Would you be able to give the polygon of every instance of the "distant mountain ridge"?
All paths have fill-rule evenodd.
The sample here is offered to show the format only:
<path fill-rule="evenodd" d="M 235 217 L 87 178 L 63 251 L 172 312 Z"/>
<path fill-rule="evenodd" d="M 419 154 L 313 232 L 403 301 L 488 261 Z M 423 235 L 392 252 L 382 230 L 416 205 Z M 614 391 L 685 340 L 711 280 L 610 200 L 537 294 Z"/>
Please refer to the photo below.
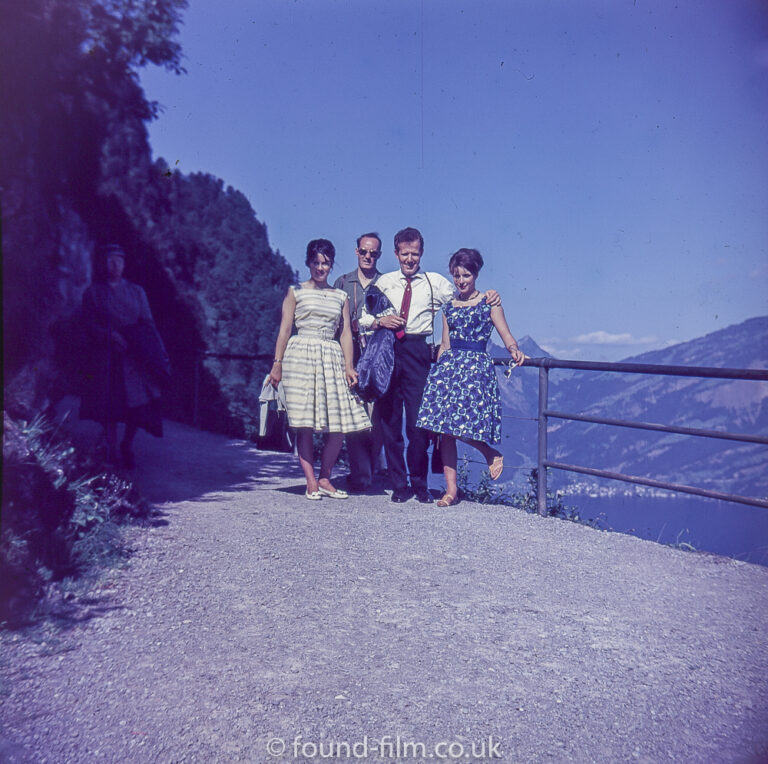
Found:
<path fill-rule="evenodd" d="M 581 371 L 550 371 L 549 409 L 628 420 L 768 436 L 768 383 L 762 382 Z M 607 426 L 550 418 L 548 458 L 559 461 L 751 496 L 768 496 L 768 446 Z M 768 369 L 768 316 L 754 318 L 693 340 L 625 359 L 634 363 Z M 538 396 L 538 369 L 516 369 L 508 380 L 498 370 L 505 417 L 503 451 L 532 464 L 536 453 L 535 428 L 524 421 L 536 417 Z M 548 356 L 528 336 L 519 343 L 532 358 Z M 494 345 L 490 350 L 493 356 L 505 357 L 505 350 Z M 584 484 L 584 476 L 564 473 Z"/>

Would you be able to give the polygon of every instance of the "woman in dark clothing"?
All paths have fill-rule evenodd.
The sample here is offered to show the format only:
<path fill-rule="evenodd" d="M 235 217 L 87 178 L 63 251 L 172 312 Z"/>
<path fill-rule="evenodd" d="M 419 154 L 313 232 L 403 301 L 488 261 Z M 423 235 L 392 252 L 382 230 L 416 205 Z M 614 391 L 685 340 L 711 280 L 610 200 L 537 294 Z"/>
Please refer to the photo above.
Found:
<path fill-rule="evenodd" d="M 154 435 L 162 437 L 162 423 L 157 406 L 163 384 L 169 374 L 168 357 L 155 325 L 146 295 L 142 287 L 123 278 L 126 254 L 119 245 L 108 245 L 100 251 L 100 261 L 105 271 L 106 280 L 94 282 L 86 291 L 83 298 L 83 311 L 91 346 L 91 368 L 87 374 L 81 401 L 80 418 L 96 420 L 105 427 L 109 462 L 117 463 L 117 423 L 124 422 L 126 426 L 120 449 L 123 466 L 130 468 L 134 467 L 133 440 L 139 426 Z"/>

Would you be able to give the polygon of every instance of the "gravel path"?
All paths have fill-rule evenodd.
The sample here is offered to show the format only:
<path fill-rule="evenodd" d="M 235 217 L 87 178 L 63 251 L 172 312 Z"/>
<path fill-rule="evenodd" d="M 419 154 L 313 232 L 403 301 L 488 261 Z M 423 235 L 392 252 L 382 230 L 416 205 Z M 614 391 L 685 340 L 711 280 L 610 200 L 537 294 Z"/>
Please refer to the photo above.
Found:
<path fill-rule="evenodd" d="M 86 604 L 94 617 L 41 639 L 6 632 L 1 637 L 0 760 L 10 762 L 131 762 L 428 761 L 441 755 L 464 761 L 547 762 L 768 762 L 768 568 L 712 556 L 682 552 L 630 537 L 502 508 L 466 503 L 445 510 L 418 504 L 393 505 L 386 495 L 338 501 L 306 502 L 296 462 L 288 456 L 261 453 L 245 444 L 170 423 L 164 440 L 141 439 L 137 481 L 162 510 L 164 525 L 130 532 L 134 552 L 128 564 L 104 577 Z"/>

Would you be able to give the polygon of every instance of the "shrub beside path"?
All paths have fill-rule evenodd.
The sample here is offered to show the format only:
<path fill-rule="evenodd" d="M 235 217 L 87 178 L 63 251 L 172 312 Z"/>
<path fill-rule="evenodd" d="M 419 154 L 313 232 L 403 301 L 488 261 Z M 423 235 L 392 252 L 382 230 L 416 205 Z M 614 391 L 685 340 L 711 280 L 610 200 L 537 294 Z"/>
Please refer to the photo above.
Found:
<path fill-rule="evenodd" d="M 125 565 L 107 573 L 80 606 L 91 616 L 60 631 L 1 634 L 0 760 L 11 762 L 269 762 L 314 760 L 428 761 L 450 752 L 462 761 L 549 762 L 768 762 L 768 568 L 710 555 L 683 552 L 631 537 L 500 507 L 464 503 L 445 509 L 415 503 L 393 505 L 386 495 L 306 502 L 294 458 L 256 451 L 251 445 L 170 423 L 164 440 L 140 439 L 136 480 L 162 513 L 158 526 L 129 531 L 133 554 Z"/>

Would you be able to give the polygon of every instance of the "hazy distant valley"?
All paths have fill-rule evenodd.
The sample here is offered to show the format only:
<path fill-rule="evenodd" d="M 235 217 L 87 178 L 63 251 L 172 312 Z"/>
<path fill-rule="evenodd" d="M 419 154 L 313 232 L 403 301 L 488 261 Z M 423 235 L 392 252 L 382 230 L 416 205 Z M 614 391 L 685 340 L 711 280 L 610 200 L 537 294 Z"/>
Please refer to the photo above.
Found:
<path fill-rule="evenodd" d="M 768 383 L 762 382 L 654 376 L 551 369 L 548 408 L 564 412 L 768 436 Z M 548 458 L 559 461 L 752 496 L 768 496 L 768 450 L 766 446 L 550 419 Z M 768 369 L 768 317 L 758 317 L 691 341 L 626 359 L 638 363 Z M 505 416 L 503 424 L 503 451 L 509 465 L 535 466 L 537 444 L 536 423 L 539 369 L 515 369 L 507 379 L 502 366 L 498 371 Z M 630 484 L 593 479 L 572 473 L 557 474 L 557 482 L 576 484 L 583 490 L 590 486 L 601 486 L 603 491 L 636 491 Z M 519 343 L 529 357 L 549 356 L 528 336 Z M 503 349 L 493 345 L 491 352 L 495 357 L 507 357 Z M 515 474 L 518 483 L 525 473 Z"/>

